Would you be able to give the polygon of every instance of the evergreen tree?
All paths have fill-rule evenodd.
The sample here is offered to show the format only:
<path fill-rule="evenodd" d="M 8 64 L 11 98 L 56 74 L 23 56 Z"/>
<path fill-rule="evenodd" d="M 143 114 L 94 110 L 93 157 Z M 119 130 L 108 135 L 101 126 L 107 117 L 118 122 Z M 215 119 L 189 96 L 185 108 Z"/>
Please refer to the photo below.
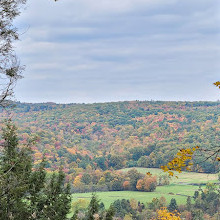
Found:
<path fill-rule="evenodd" d="M 191 198 L 189 195 L 187 198 L 186 207 L 188 211 L 191 211 L 192 207 Z"/>
<path fill-rule="evenodd" d="M 195 191 L 194 194 L 193 198 L 194 200 L 198 198 L 199 196 L 199 191 Z"/>
<path fill-rule="evenodd" d="M 3 134 L 2 136 L 4 141 L 3 146 L 3 150 L 1 154 L 0 161 L 0 219 L 4 220 L 7 219 L 28 219 L 29 215 L 27 202 L 25 201 L 26 195 L 29 190 L 29 178 L 31 174 L 32 170 L 32 163 L 29 148 L 18 148 L 18 138 L 16 134 L 16 129 L 10 119 L 6 124 L 6 126 L 3 130 Z"/>
<path fill-rule="evenodd" d="M 96 194 L 93 193 L 92 196 L 90 203 L 88 207 L 87 215 L 86 219 L 89 220 L 94 220 L 95 218 L 94 219 L 94 214 L 97 214 L 99 210 L 99 201 L 96 195 Z"/>
<path fill-rule="evenodd" d="M 16 128 L 12 123 L 10 119 L 3 130 L 3 134 L 2 136 L 4 141 L 3 145 L 3 149 L 0 155 L 0 220 L 6 220 L 10 219 L 19 220 L 33 219 L 42 220 L 64 220 L 70 209 L 70 204 L 71 200 L 70 193 L 70 185 L 65 186 L 65 174 L 60 170 L 58 175 L 53 174 L 52 177 L 47 180 L 46 173 L 44 169 L 45 165 L 45 160 L 43 160 L 39 167 L 33 171 L 31 152 L 29 146 L 23 147 L 18 146 L 18 138 L 16 134 Z"/>
<path fill-rule="evenodd" d="M 178 208 L 177 203 L 176 204 L 176 199 L 174 198 L 172 198 L 168 207 L 168 209 L 170 212 L 174 212 L 176 210 L 177 212 Z"/>
<path fill-rule="evenodd" d="M 103 202 L 102 201 L 99 205 L 99 210 L 104 211 L 105 210 L 105 206 Z"/>
<path fill-rule="evenodd" d="M 105 220 L 112 220 L 114 216 L 115 212 L 113 205 L 110 205 L 109 209 L 107 210 Z"/>
<path fill-rule="evenodd" d="M 42 212 L 45 219 L 56 220 L 65 220 L 68 213 L 69 213 L 71 201 L 70 186 L 68 183 L 66 187 L 65 184 L 65 176 L 61 169 L 58 175 L 54 173 L 51 178 L 48 184 L 44 187 L 43 191 L 44 197 L 42 198 L 45 198 L 44 203 L 43 211 Z"/>
<path fill-rule="evenodd" d="M 29 206 L 30 211 L 32 214 L 32 218 L 35 219 L 40 219 L 40 217 L 42 214 L 45 203 L 44 200 L 45 196 L 42 192 L 43 189 L 45 185 L 46 177 L 45 165 L 46 163 L 44 158 L 38 167 L 36 168 L 34 172 L 32 172 L 30 176 L 30 180 L 29 195 L 27 199 L 28 200 L 30 201 Z"/>
<path fill-rule="evenodd" d="M 203 210 L 197 209 L 193 209 L 192 212 L 192 219 L 195 220 L 204 220 L 204 216 L 203 218 L 204 214 L 202 211 Z"/>

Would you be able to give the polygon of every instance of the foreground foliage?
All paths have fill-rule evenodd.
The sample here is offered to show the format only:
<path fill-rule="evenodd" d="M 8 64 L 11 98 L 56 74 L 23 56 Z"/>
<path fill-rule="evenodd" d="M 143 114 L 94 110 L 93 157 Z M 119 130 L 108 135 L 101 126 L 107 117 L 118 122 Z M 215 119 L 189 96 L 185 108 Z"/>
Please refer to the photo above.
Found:
<path fill-rule="evenodd" d="M 60 170 L 58 174 L 53 174 L 51 178 L 46 178 L 45 165 L 44 159 L 37 168 L 33 168 L 31 153 L 30 147 L 28 145 L 24 146 L 20 146 L 18 140 L 15 127 L 9 119 L 3 131 L 3 136 L 2 149 L 0 157 L 0 220 L 11 219 L 22 220 L 26 219 L 51 220 L 65 220 L 68 213 L 69 213 L 71 200 L 70 195 L 70 189 L 69 185 L 65 185 L 65 174 Z"/>
<path fill-rule="evenodd" d="M 26 4 L 26 0 L 1 0 L 0 3 L 0 106 L 5 106 L 7 103 L 7 99 L 11 98 L 13 94 L 13 90 L 16 83 L 19 78 L 21 78 L 21 73 L 23 69 L 20 65 L 17 57 L 14 50 L 13 46 L 13 42 L 19 40 L 18 30 L 13 26 L 13 22 L 16 17 L 20 14 L 20 8 Z"/>
<path fill-rule="evenodd" d="M 168 211 L 166 207 L 163 207 L 157 211 L 157 215 L 158 215 L 156 219 L 159 220 L 181 220 L 180 215 L 177 211 L 171 212 Z"/>

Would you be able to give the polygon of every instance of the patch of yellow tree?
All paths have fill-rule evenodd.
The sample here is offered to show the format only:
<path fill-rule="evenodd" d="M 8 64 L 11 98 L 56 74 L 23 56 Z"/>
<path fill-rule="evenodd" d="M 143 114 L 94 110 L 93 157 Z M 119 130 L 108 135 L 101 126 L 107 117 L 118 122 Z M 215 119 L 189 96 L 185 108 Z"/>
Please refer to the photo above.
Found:
<path fill-rule="evenodd" d="M 181 220 L 180 215 L 177 211 L 173 212 L 173 213 L 168 211 L 166 207 L 163 207 L 157 211 L 157 218 L 154 220 Z"/>
<path fill-rule="evenodd" d="M 189 162 L 188 161 L 192 159 L 192 156 L 195 150 L 200 148 L 197 146 L 193 148 L 182 149 L 178 152 L 175 158 L 166 165 L 165 166 L 161 166 L 161 168 L 164 172 L 168 172 L 170 177 L 174 175 L 174 172 L 172 171 L 176 171 L 180 173 L 182 172 L 182 168 L 186 168 L 186 170 L 191 171 L 190 166 L 193 165 L 192 162 L 187 163 Z"/>

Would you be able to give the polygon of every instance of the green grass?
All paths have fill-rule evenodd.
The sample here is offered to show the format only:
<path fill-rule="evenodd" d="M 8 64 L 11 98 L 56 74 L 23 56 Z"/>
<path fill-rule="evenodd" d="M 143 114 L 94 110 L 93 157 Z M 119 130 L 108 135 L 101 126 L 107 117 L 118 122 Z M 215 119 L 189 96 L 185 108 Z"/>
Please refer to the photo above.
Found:
<path fill-rule="evenodd" d="M 187 196 L 193 196 L 195 191 L 199 189 L 199 186 L 191 185 L 188 184 L 197 183 L 218 182 L 218 174 L 209 174 L 189 172 L 175 173 L 178 177 L 178 179 L 175 177 L 171 178 L 171 184 L 166 186 L 158 186 L 155 192 L 149 192 L 127 191 L 121 191 L 101 192 L 97 192 L 98 197 L 104 204 L 107 209 L 115 200 L 120 199 L 129 199 L 133 198 L 145 204 L 152 201 L 153 198 L 159 198 L 163 195 L 166 199 L 168 205 L 172 198 L 176 198 L 177 204 L 185 204 L 186 202 Z M 136 168 L 139 172 L 145 174 L 146 172 L 150 172 L 154 175 L 161 175 L 165 173 L 161 169 L 153 168 Z M 91 197 L 92 193 L 77 193 L 72 195 L 72 201 L 74 202 L 80 199 L 85 199 L 89 201 Z M 126 172 L 132 168 L 125 168 L 120 171 Z M 202 186 L 203 189 L 206 186 Z"/>
<path fill-rule="evenodd" d="M 199 184 L 197 183 L 217 182 L 218 180 L 218 174 L 209 174 L 203 173 L 187 172 L 177 173 L 179 172 L 174 172 L 175 175 L 179 177 L 177 178 L 175 177 L 171 178 L 171 183 L 180 184 L 195 183 Z M 162 175 L 166 174 L 160 169 L 156 168 L 142 168 L 136 167 L 137 171 L 141 173 L 146 174 L 146 172 L 149 172 L 153 174 L 154 175 Z M 124 168 L 126 169 L 121 169 L 122 172 L 126 172 L 133 168 Z"/>
<path fill-rule="evenodd" d="M 148 192 L 128 191 L 121 191 L 101 192 L 97 192 L 98 198 L 104 203 L 106 208 L 108 208 L 109 207 L 111 203 L 118 199 L 129 199 L 133 198 L 145 204 L 152 201 L 153 198 L 159 198 L 163 195 L 166 199 L 168 204 L 172 198 L 175 198 L 178 204 L 184 204 L 186 203 L 187 195 L 193 195 L 195 190 L 196 190 L 200 187 L 196 186 L 192 186 L 186 185 L 180 186 L 175 185 L 171 185 L 167 186 L 158 186 L 155 192 Z M 78 200 L 79 199 L 85 199 L 89 201 L 91 197 L 92 193 L 77 193 L 72 195 L 72 201 L 74 202 Z M 177 193 L 183 195 L 176 195 Z"/>

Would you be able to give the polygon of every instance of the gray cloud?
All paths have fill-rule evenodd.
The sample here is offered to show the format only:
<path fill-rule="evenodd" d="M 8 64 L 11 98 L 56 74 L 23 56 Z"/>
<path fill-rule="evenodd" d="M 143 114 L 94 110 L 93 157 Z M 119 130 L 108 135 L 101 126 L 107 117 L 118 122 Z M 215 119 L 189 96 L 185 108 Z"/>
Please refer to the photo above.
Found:
<path fill-rule="evenodd" d="M 39 102 L 44 101 L 67 102 L 97 102 L 138 99 L 143 100 L 153 99 L 158 100 L 219 100 L 219 94 L 212 84 L 215 80 L 219 80 L 220 59 L 220 48 L 219 44 L 220 36 L 219 30 L 220 18 L 219 14 L 220 6 L 217 0 L 210 1 L 206 0 L 183 1 L 179 0 L 125 0 L 118 1 L 114 0 L 83 0 L 73 1 L 61 0 L 55 3 L 50 0 L 30 0 L 27 9 L 17 21 L 21 33 L 28 29 L 21 37 L 21 41 L 16 45 L 18 53 L 23 63 L 27 66 L 24 74 L 25 78 L 19 82 L 16 90 L 17 100 Z"/>

